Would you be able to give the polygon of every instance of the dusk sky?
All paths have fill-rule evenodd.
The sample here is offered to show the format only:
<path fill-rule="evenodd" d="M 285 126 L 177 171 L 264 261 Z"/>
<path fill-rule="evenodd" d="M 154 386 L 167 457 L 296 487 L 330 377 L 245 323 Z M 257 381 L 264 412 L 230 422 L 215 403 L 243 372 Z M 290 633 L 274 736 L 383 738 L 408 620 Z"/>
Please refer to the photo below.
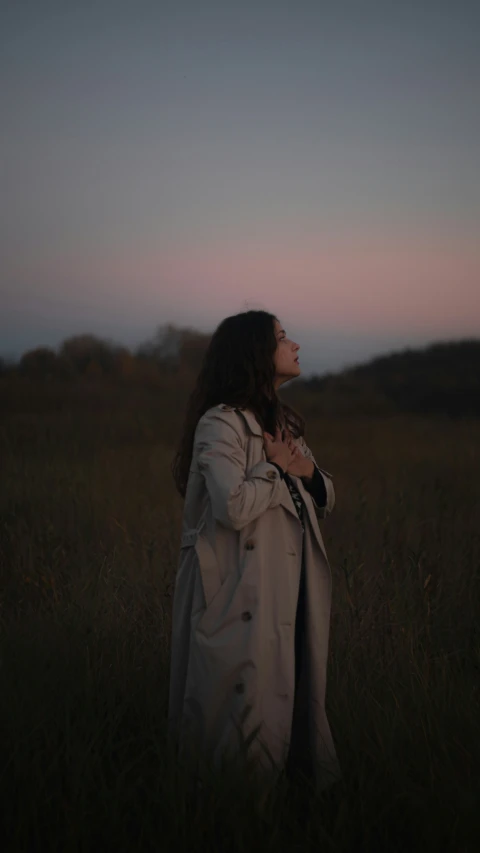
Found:
<path fill-rule="evenodd" d="M 210 331 L 226 316 L 252 306 L 272 311 L 299 344 L 303 374 L 319 373 L 407 346 L 480 335 L 480 3 L 461 0 L 357 0 L 350 2 L 187 0 L 131 2 L 17 0 L 3 4 L 0 23 L 1 191 L 0 355 L 16 357 L 39 344 L 55 346 L 71 334 L 89 332 L 132 346 L 150 337 L 166 321 Z"/>

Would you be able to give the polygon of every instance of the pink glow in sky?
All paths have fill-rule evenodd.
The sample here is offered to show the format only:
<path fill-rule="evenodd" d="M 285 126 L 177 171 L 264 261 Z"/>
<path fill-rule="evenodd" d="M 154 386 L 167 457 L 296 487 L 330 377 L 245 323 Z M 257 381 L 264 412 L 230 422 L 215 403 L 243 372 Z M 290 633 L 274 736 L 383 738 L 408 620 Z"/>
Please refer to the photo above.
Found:
<path fill-rule="evenodd" d="M 395 239 L 351 236 L 343 238 L 294 240 L 290 243 L 247 242 L 210 244 L 161 251 L 136 245 L 126 246 L 107 253 L 74 256 L 67 254 L 45 259 L 37 274 L 51 281 L 51 298 L 67 300 L 80 293 L 85 301 L 93 297 L 100 311 L 116 305 L 159 317 L 168 314 L 178 321 L 190 322 L 196 318 L 213 326 L 226 314 L 261 305 L 279 315 L 285 325 L 289 322 L 304 328 L 329 327 L 367 332 L 411 330 L 433 335 L 442 333 L 473 334 L 480 328 L 480 252 L 472 240 L 452 237 L 442 239 L 409 237 Z M 95 287 L 85 287 L 88 281 L 95 281 Z"/>
<path fill-rule="evenodd" d="M 198 294 L 194 282 L 201 282 L 201 299 L 212 308 L 219 302 L 227 307 L 236 299 L 254 299 L 266 302 L 278 313 L 286 314 L 304 327 L 315 326 L 326 321 L 329 325 L 375 331 L 409 326 L 433 333 L 448 329 L 480 328 L 480 253 L 476 246 L 451 239 L 440 243 L 416 240 L 382 242 L 357 238 L 281 246 L 262 245 L 256 246 L 206 247 L 190 254 L 172 254 L 164 258 L 144 258 L 145 282 L 151 281 L 156 267 L 161 269 L 178 299 Z"/>

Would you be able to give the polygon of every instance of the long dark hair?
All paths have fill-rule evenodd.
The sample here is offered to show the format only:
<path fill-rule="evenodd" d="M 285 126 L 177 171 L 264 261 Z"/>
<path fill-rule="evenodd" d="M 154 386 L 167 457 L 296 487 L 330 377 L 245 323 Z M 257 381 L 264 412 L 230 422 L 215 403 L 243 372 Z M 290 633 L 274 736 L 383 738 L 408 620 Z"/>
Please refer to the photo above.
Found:
<path fill-rule="evenodd" d="M 305 423 L 302 416 L 278 398 L 274 386 L 275 371 L 274 364 L 274 355 L 277 345 L 274 327 L 275 316 L 268 312 L 260 310 L 251 310 L 225 318 L 216 329 L 206 350 L 194 388 L 188 401 L 183 429 L 172 466 L 172 472 L 179 494 L 185 496 L 193 449 L 195 431 L 199 420 L 208 409 L 221 403 L 248 409 L 253 412 L 264 430 L 274 434 L 276 426 L 284 421 L 295 438 L 304 435 Z"/>

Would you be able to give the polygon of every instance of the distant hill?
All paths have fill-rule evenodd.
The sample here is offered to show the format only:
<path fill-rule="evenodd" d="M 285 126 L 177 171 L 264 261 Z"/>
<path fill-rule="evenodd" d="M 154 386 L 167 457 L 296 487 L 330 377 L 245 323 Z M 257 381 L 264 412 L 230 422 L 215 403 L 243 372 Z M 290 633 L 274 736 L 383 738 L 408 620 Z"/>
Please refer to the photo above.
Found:
<path fill-rule="evenodd" d="M 338 373 L 312 378 L 301 383 L 305 391 L 313 392 L 318 401 L 314 409 L 340 413 L 351 411 L 367 414 L 405 412 L 446 415 L 451 417 L 480 415 L 480 339 L 468 339 L 457 342 L 436 343 L 421 349 L 407 348 L 399 352 L 377 357 L 366 363 L 349 368 Z M 288 398 L 299 398 L 300 388 L 288 392 Z"/>

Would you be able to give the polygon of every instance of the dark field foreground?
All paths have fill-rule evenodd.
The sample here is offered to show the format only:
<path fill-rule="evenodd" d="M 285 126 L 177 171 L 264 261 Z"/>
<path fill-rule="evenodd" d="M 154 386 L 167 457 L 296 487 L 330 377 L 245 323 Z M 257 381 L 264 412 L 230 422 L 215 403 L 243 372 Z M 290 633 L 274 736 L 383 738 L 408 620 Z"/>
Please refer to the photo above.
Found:
<path fill-rule="evenodd" d="M 0 541 L 1 622 L 0 687 L 2 851 L 190 851 L 451 851 L 469 853 L 480 849 L 480 422 L 398 416 L 373 420 L 347 417 L 309 420 L 307 439 L 321 465 L 333 473 L 338 500 L 333 515 L 321 524 L 334 578 L 327 709 L 344 775 L 344 781 L 308 804 L 309 792 L 285 783 L 269 797 L 227 774 L 193 797 L 169 752 L 165 736 L 172 581 L 177 558 L 181 505 L 168 470 L 182 409 L 172 393 L 129 389 L 108 393 L 99 387 L 78 399 L 2 397 Z"/>

